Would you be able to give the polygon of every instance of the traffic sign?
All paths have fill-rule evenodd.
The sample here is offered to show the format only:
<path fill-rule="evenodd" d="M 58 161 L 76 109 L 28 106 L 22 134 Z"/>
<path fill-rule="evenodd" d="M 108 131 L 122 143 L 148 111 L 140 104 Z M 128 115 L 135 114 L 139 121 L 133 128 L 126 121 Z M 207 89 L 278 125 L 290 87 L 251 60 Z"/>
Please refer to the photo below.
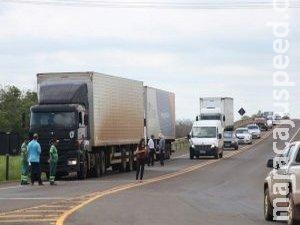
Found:
<path fill-rule="evenodd" d="M 242 107 L 238 112 L 242 117 L 246 112 Z"/>

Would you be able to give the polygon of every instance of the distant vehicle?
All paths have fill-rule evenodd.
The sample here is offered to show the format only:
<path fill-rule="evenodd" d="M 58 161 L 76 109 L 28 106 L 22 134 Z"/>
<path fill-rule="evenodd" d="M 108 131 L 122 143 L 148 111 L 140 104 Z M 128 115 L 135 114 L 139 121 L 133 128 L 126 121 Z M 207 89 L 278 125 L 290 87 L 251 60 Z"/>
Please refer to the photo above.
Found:
<path fill-rule="evenodd" d="M 274 112 L 270 111 L 266 111 L 264 112 L 263 113 L 263 117 L 266 118 L 272 117 L 273 120 L 274 116 Z"/>
<path fill-rule="evenodd" d="M 281 162 L 274 166 L 274 160 L 272 159 L 268 160 L 267 167 L 272 169 L 266 178 L 264 182 L 264 214 L 265 220 L 270 221 L 277 220 L 274 217 L 274 204 L 273 206 L 274 200 L 283 200 L 287 198 L 289 202 L 281 202 L 276 205 L 282 207 L 287 207 L 288 219 L 288 225 L 295 225 L 300 224 L 300 166 L 300 142 L 295 142 L 288 145 L 284 150 L 282 155 L 278 155 L 277 162 Z M 285 184 L 289 187 L 287 195 L 280 195 L 280 192 L 274 192 L 273 189 L 274 185 L 279 183 L 284 185 Z M 280 175 L 285 177 L 279 180 L 273 178 Z"/>
<path fill-rule="evenodd" d="M 200 98 L 200 115 L 198 118 L 199 121 L 206 120 L 216 120 L 221 121 L 223 128 L 230 127 L 234 126 L 234 102 L 233 98 L 227 97 L 208 97 L 204 98 Z"/>
<path fill-rule="evenodd" d="M 223 156 L 223 138 L 222 134 L 223 132 L 223 128 L 221 122 L 222 121 L 212 120 L 210 121 L 196 121 L 193 125 L 191 133 L 189 137 L 190 147 L 190 159 L 193 159 L 195 157 L 199 158 L 201 156 L 213 156 L 217 159 L 222 158 Z"/>
<path fill-rule="evenodd" d="M 166 153 L 171 151 L 171 142 L 175 135 L 175 94 L 142 86 L 144 82 L 92 72 L 72 72 L 70 73 L 42 73 L 37 75 L 38 95 L 38 105 L 31 107 L 30 132 L 39 134 L 42 151 L 41 156 L 41 170 L 49 176 L 49 141 L 53 138 L 59 139 L 58 149 L 60 150 L 57 170 L 59 177 L 77 172 L 78 179 L 84 179 L 88 176 L 100 177 L 105 174 L 108 168 L 123 172 L 133 170 L 136 157 L 134 153 L 141 138 L 148 137 L 153 134 L 157 137 L 160 132 L 166 137 Z"/>
<path fill-rule="evenodd" d="M 249 132 L 252 136 L 253 139 L 257 139 L 261 138 L 261 131 L 258 125 L 254 124 L 251 124 L 247 126 L 247 128 Z"/>
<path fill-rule="evenodd" d="M 252 136 L 249 132 L 247 128 L 240 128 L 236 129 L 236 135 L 238 139 L 238 143 L 241 144 L 252 144 L 253 140 L 252 142 Z"/>
<path fill-rule="evenodd" d="M 254 123 L 258 125 L 260 129 L 261 130 L 268 131 L 269 127 L 267 121 L 267 119 L 262 117 L 260 118 L 255 118 Z"/>
<path fill-rule="evenodd" d="M 238 141 L 238 139 L 234 131 L 224 131 L 224 143 L 223 148 L 225 149 L 229 149 L 234 148 L 232 149 L 238 150 L 239 146 Z"/>
<path fill-rule="evenodd" d="M 279 125 L 281 120 L 282 120 L 282 117 L 279 115 L 275 115 L 273 122 L 274 125 Z"/>

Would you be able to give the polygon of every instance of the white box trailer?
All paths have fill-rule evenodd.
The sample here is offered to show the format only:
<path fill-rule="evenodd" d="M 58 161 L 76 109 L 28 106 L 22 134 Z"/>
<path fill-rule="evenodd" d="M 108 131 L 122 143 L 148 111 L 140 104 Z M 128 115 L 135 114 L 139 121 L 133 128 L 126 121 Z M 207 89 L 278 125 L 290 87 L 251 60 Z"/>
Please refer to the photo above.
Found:
<path fill-rule="evenodd" d="M 166 141 L 166 158 L 169 158 L 171 154 L 171 144 L 175 139 L 175 94 L 170 92 L 146 86 L 144 89 L 144 104 L 146 120 L 146 135 L 147 139 L 150 139 L 151 135 L 154 135 L 157 144 L 160 133 L 162 134 Z"/>
<path fill-rule="evenodd" d="M 233 126 L 234 124 L 234 102 L 233 98 L 227 97 L 206 97 L 204 98 L 200 98 L 200 120 L 221 120 L 225 128 L 226 127 Z"/>

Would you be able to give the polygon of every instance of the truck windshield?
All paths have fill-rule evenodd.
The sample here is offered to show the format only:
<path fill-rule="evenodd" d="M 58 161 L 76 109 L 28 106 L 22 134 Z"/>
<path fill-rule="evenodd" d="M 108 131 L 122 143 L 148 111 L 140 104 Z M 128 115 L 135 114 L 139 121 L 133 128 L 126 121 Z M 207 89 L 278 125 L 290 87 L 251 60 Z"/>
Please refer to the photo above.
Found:
<path fill-rule="evenodd" d="M 30 126 L 35 128 L 40 127 L 46 127 L 57 128 L 68 129 L 75 128 L 76 124 L 76 117 L 75 112 L 33 112 L 31 115 L 31 119 Z"/>
<path fill-rule="evenodd" d="M 195 138 L 216 138 L 217 134 L 216 129 L 216 127 L 193 127 L 192 132 L 192 136 Z"/>

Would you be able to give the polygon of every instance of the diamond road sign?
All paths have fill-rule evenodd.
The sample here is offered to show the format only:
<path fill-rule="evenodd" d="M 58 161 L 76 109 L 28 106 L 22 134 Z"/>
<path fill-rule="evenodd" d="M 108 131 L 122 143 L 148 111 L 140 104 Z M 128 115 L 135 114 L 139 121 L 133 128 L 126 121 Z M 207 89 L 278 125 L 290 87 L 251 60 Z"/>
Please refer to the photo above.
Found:
<path fill-rule="evenodd" d="M 242 117 L 246 112 L 242 107 L 238 112 Z"/>

